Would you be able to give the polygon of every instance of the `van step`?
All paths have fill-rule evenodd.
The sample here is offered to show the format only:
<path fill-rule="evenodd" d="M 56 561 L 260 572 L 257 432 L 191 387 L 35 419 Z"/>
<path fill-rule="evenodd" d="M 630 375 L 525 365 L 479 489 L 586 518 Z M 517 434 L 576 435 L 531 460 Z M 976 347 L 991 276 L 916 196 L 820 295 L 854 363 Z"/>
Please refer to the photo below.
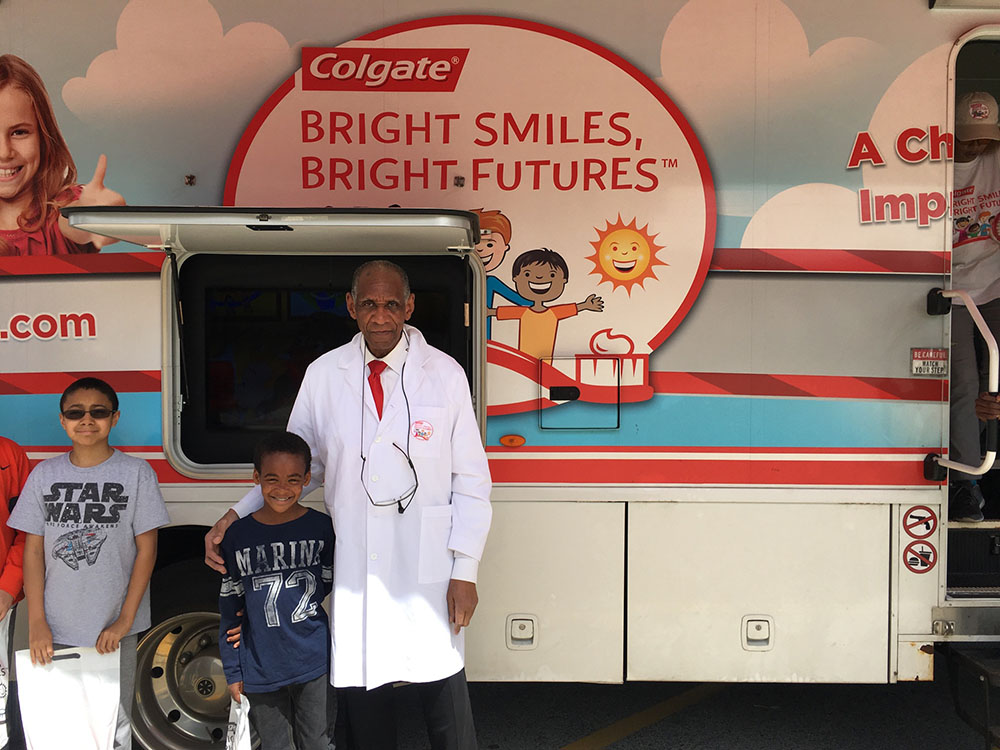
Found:
<path fill-rule="evenodd" d="M 1000 598 L 1000 586 L 967 586 L 963 587 L 949 587 L 947 590 L 947 596 L 951 599 L 977 599 Z"/>
<path fill-rule="evenodd" d="M 950 523 L 947 535 L 947 581 L 949 589 L 993 589 L 1000 588 L 1000 529 L 992 521 L 980 523 Z"/>

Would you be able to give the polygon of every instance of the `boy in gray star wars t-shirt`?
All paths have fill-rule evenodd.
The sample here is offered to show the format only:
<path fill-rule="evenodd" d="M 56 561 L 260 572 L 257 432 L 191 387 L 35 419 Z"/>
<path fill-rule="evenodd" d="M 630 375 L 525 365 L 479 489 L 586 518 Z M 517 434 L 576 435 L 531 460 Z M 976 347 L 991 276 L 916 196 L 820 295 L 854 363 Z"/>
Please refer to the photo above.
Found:
<path fill-rule="evenodd" d="M 169 522 L 152 468 L 147 462 L 116 450 L 106 461 L 94 467 L 76 467 L 66 453 L 42 462 L 30 474 L 10 522 L 15 528 L 43 537 L 45 569 L 44 611 L 54 642 L 75 646 L 94 646 L 102 632 L 120 616 L 136 556 L 135 537 Z M 139 632 L 150 627 L 149 594 L 146 586 L 132 624 L 122 636 Z"/>
<path fill-rule="evenodd" d="M 8 524 L 27 533 L 24 558 L 25 593 L 28 606 L 31 656 L 33 663 L 49 663 L 56 644 L 95 648 L 102 654 L 120 649 L 122 699 L 115 748 L 130 748 L 131 689 L 135 665 L 136 633 L 150 626 L 148 583 L 156 555 L 156 528 L 170 523 L 154 472 L 148 463 L 111 448 L 107 438 L 119 415 L 117 394 L 105 381 L 85 377 L 69 387 L 60 400 L 61 422 L 73 444 L 70 452 L 41 462 L 29 476 Z"/>

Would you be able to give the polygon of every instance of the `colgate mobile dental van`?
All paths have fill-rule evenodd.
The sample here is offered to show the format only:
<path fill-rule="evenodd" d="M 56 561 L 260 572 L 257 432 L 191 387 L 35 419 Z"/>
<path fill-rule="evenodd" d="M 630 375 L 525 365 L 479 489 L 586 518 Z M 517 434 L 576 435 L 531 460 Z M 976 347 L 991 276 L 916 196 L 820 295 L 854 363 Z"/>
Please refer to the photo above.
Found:
<path fill-rule="evenodd" d="M 223 741 L 229 700 L 218 660 L 217 576 L 202 564 L 204 532 L 250 487 L 252 446 L 265 431 L 284 428 L 306 365 L 358 331 L 344 304 L 353 269 L 367 259 L 388 257 L 407 269 L 416 301 L 412 324 L 466 368 L 494 479 L 494 520 L 478 579 L 480 603 L 466 638 L 470 680 L 623 682 L 627 680 L 887 683 L 932 679 L 935 643 L 995 640 L 1000 633 L 999 501 L 991 500 L 979 525 L 948 522 L 950 331 L 952 246 L 995 236 L 1000 199 L 971 207 L 953 195 L 955 93 L 984 90 L 999 98 L 1000 11 L 906 10 L 900 26 L 815 20 L 805 4 L 690 1 L 665 20 L 660 77 L 652 78 L 625 55 L 564 29 L 519 19 L 460 15 L 401 22 L 348 41 L 304 44 L 279 87 L 252 93 L 261 103 L 243 130 L 221 138 L 231 153 L 217 207 L 74 206 L 62 211 L 71 227 L 124 241 L 92 256 L 0 257 L 0 433 L 22 444 L 34 462 L 67 449 L 56 417 L 58 394 L 81 374 L 105 377 L 122 397 L 116 446 L 153 463 L 171 516 L 151 585 L 155 625 L 140 642 L 135 735 L 150 749 Z"/>

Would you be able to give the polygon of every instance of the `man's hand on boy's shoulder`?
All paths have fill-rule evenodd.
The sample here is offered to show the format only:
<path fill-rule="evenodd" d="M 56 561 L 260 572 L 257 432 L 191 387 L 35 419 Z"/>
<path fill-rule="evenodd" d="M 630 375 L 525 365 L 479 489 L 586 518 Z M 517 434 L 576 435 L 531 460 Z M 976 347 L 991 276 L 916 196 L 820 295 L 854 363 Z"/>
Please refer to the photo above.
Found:
<path fill-rule="evenodd" d="M 205 564 L 212 569 L 222 574 L 227 573 L 224 561 L 220 553 L 219 547 L 229 526 L 240 518 L 233 509 L 229 509 L 212 527 L 205 536 Z"/>

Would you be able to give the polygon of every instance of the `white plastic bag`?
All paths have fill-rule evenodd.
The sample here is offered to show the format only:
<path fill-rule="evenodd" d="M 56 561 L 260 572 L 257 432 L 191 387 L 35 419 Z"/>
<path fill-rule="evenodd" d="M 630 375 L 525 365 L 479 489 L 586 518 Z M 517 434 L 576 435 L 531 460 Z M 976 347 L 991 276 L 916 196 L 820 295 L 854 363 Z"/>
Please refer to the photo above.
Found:
<path fill-rule="evenodd" d="M 28 750 L 51 750 L 55 748 L 72 748 L 76 750 L 113 750 L 120 701 L 119 672 L 120 652 L 116 651 L 102 655 L 93 648 L 58 649 L 51 663 L 44 666 L 31 664 L 30 650 L 17 651 L 15 656 L 22 721 Z"/>
<path fill-rule="evenodd" d="M 250 723 L 249 717 L 250 703 L 246 695 L 242 695 L 240 704 L 231 699 L 229 719 L 226 742 L 226 750 L 252 750 Z"/>
<path fill-rule="evenodd" d="M 9 609 L 7 614 L 0 622 L 0 748 L 6 747 L 9 739 L 9 730 L 7 720 L 7 708 L 9 693 L 9 683 L 10 665 L 8 657 L 8 647 L 10 635 L 10 625 L 12 618 L 11 613 L 14 609 Z"/>

